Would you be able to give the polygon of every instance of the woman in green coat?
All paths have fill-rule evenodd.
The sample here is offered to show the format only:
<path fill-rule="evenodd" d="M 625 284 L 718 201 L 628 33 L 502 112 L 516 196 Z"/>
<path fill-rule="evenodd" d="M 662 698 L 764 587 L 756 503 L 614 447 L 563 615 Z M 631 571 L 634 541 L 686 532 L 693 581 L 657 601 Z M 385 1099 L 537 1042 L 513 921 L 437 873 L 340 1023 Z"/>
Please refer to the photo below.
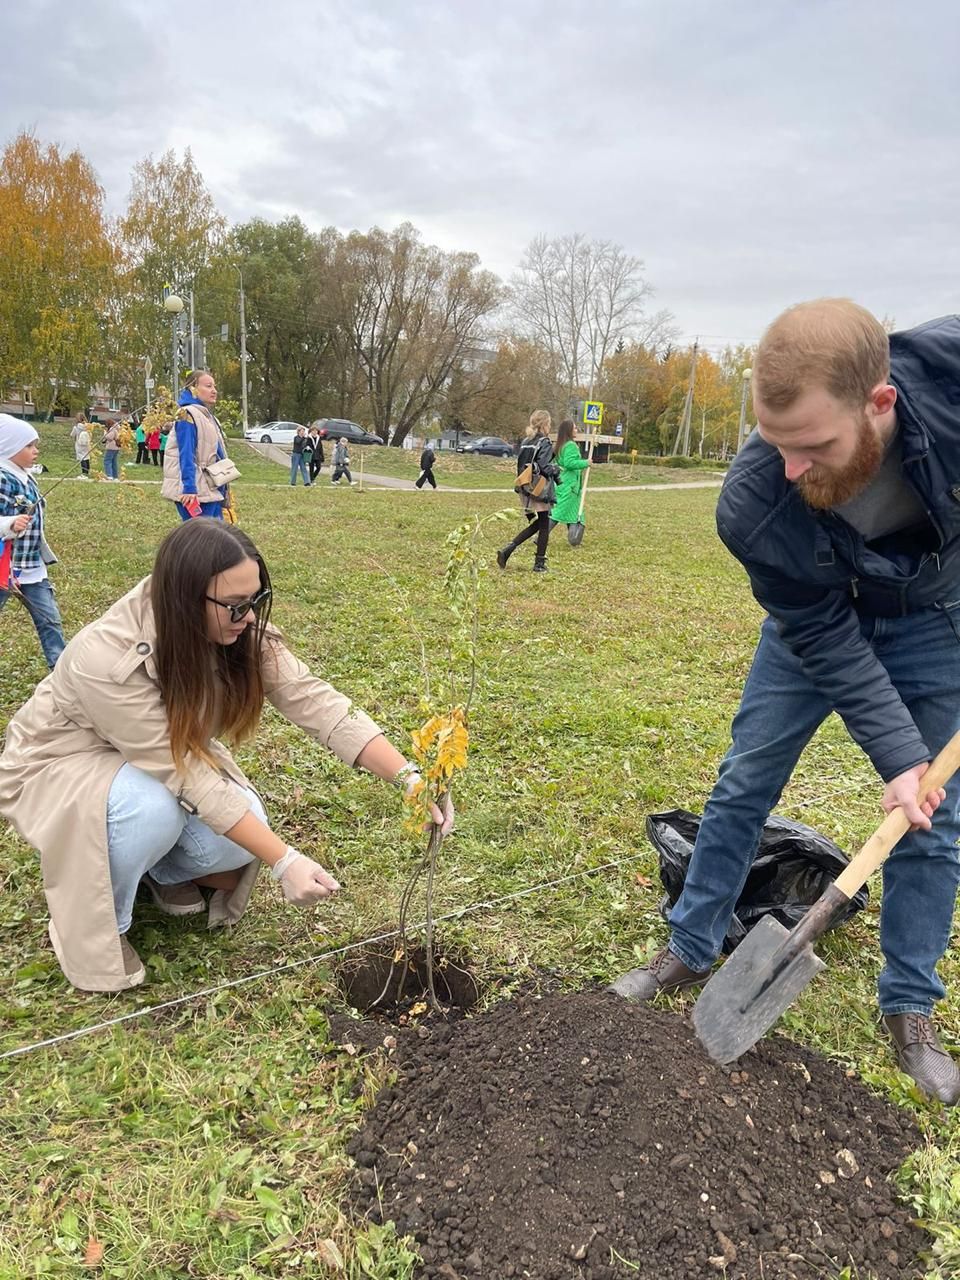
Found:
<path fill-rule="evenodd" d="M 555 448 L 554 458 L 561 471 L 556 488 L 556 501 L 551 511 L 551 522 L 572 525 L 580 520 L 580 501 L 584 473 L 591 463 L 580 455 L 580 449 L 574 438 L 574 423 L 568 419 L 560 422 Z"/>

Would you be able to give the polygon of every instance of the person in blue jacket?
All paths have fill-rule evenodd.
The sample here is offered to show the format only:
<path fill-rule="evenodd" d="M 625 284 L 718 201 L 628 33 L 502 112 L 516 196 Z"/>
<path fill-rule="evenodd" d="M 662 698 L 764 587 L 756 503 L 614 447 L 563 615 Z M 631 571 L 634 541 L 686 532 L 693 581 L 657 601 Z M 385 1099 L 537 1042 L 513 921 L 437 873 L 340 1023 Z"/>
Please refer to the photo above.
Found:
<path fill-rule="evenodd" d="M 900 806 L 913 826 L 884 865 L 880 941 L 884 961 L 878 982 L 879 1007 L 902 1068 L 930 1095 L 952 1105 L 960 1100 L 960 1069 L 939 1041 L 931 1020 L 934 1004 L 946 995 L 936 968 L 950 940 L 957 886 L 960 783 L 954 778 L 943 790 L 923 787 L 931 757 L 960 729 L 960 316 L 951 316 L 890 336 L 870 313 L 846 299 L 827 299 L 794 306 L 774 321 L 762 339 L 753 366 L 752 388 L 757 425 L 729 471 L 718 503 L 717 526 L 725 545 L 747 570 L 754 595 L 767 614 L 732 729 L 732 741 L 703 817 L 683 892 L 670 913 L 670 943 L 647 966 L 630 971 L 612 985 L 621 996 L 641 1001 L 705 981 L 716 958 L 766 821 L 811 736 L 832 710 L 837 712 L 884 782 L 881 808 L 887 813 Z"/>
<path fill-rule="evenodd" d="M 213 412 L 218 396 L 215 380 L 208 371 L 198 371 L 190 375 L 179 397 L 180 413 L 168 438 L 164 454 L 161 496 L 175 503 L 183 521 L 199 515 L 223 519 L 223 508 L 229 497 L 226 485 L 215 485 L 208 469 L 212 464 L 227 459 L 226 445 L 221 427 Z"/>

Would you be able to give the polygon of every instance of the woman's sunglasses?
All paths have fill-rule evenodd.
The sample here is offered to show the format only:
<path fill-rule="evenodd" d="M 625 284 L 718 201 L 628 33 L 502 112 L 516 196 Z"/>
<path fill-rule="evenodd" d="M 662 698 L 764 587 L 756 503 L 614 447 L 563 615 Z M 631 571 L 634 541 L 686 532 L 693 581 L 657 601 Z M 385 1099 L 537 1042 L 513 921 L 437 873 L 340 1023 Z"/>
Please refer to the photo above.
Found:
<path fill-rule="evenodd" d="M 229 611 L 230 621 L 235 624 L 243 620 L 251 610 L 259 617 L 260 613 L 268 606 L 272 596 L 272 591 L 268 588 L 264 588 L 251 598 L 235 603 L 226 603 L 209 596 L 204 597 L 209 601 Z"/>

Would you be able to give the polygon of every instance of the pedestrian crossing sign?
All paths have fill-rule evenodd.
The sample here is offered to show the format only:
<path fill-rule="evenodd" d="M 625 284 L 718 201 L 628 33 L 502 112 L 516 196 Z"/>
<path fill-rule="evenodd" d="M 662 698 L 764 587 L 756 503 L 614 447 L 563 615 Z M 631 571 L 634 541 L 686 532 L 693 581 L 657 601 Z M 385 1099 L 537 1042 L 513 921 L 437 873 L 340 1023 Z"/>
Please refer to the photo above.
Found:
<path fill-rule="evenodd" d="M 585 401 L 583 409 L 583 423 L 592 427 L 597 427 L 602 426 L 604 405 L 603 402 Z"/>

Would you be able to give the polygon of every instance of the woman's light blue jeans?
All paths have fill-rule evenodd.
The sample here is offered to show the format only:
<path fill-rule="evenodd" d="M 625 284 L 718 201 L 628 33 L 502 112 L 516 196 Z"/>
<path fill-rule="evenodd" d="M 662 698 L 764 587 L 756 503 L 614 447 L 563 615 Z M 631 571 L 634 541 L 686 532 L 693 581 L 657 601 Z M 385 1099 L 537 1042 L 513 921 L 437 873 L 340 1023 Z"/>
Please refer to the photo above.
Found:
<path fill-rule="evenodd" d="M 124 935 L 130 927 L 134 901 L 142 876 L 148 872 L 159 883 L 167 885 L 184 883 L 213 873 L 231 871 L 245 866 L 254 860 L 254 856 L 224 836 L 218 835 L 196 817 L 187 813 L 164 785 L 140 769 L 125 762 L 115 776 L 108 795 L 107 818 L 109 862 L 118 932 Z M 251 811 L 266 824 L 267 816 L 255 791 L 247 789 Z"/>
<path fill-rule="evenodd" d="M 119 450 L 105 450 L 103 453 L 103 460 L 104 472 L 107 477 L 113 479 L 119 479 Z"/>
<path fill-rule="evenodd" d="M 831 709 L 812 684 L 768 617 L 762 626 L 760 640 L 732 728 L 732 745 L 720 767 L 718 780 L 706 807 L 683 891 L 670 914 L 670 950 L 694 971 L 706 970 L 716 959 L 757 848 L 764 822 L 777 802 L 805 746 Z M 884 865 L 880 941 L 885 962 L 878 981 L 879 1006 L 884 1014 L 915 1012 L 928 1016 L 946 991 L 935 970 L 949 942 L 960 867 L 958 857 L 960 782 L 956 776 L 946 785 L 946 798 L 934 815 L 932 832 L 908 832 Z M 934 606 L 900 618 L 865 618 L 860 626 L 932 752 L 937 753 L 960 727 L 960 601 L 956 608 Z"/>

